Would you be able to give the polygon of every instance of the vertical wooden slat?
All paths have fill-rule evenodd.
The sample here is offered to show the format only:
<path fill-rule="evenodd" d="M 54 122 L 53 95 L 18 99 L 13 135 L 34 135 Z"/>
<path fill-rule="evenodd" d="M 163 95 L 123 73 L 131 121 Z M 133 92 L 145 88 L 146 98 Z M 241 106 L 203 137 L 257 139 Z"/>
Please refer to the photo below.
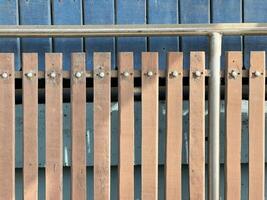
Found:
<path fill-rule="evenodd" d="M 23 118 L 23 175 L 24 195 L 24 199 L 38 199 L 38 54 L 34 53 L 24 53 L 23 56 Z"/>
<path fill-rule="evenodd" d="M 204 114 L 205 112 L 205 78 L 204 74 L 205 64 L 205 56 L 204 52 L 190 52 L 190 75 L 189 79 L 190 83 L 189 102 L 189 161 L 189 182 L 190 200 L 204 200 L 205 198 L 205 142 L 205 124 L 204 126 L 205 118 Z"/>
<path fill-rule="evenodd" d="M 14 200 L 15 198 L 15 106 L 14 67 L 14 54 L 1 53 L 0 56 L 0 181 L 0 198 Z M 3 74 L 7 74 L 7 78 L 1 78 L 6 75 Z"/>
<path fill-rule="evenodd" d="M 111 64 L 111 53 L 95 53 L 94 56 L 94 113 L 94 200 L 110 200 L 110 100 L 111 102 L 110 94 L 111 80 L 110 76 Z"/>
<path fill-rule="evenodd" d="M 265 161 L 265 116 L 264 118 L 265 110 L 265 52 L 251 52 L 250 57 L 249 82 L 249 200 L 260 199 L 264 199 L 264 193 L 265 175 L 264 171 Z M 259 76 L 257 76 L 257 72 L 260 72 Z"/>
<path fill-rule="evenodd" d="M 72 129 L 71 127 L 72 137 L 72 164 L 71 169 L 72 169 L 71 173 L 72 183 L 71 191 L 72 199 L 86 200 L 86 136 L 86 85 L 85 62 L 85 53 L 73 53 L 71 58 L 72 62 L 71 85 L 71 111 L 72 109 L 71 116 L 71 123 Z"/>
<path fill-rule="evenodd" d="M 158 197 L 158 134 L 158 53 L 142 53 L 142 184 L 142 200 L 156 200 Z"/>
<path fill-rule="evenodd" d="M 46 200 L 57 199 L 62 199 L 62 162 L 62 143 L 63 139 L 62 130 L 62 54 L 58 53 L 48 53 L 45 55 L 46 77 L 45 99 L 46 103 L 45 106 L 46 140 L 46 172 L 45 170 L 46 178 Z M 55 77 L 52 76 L 55 74 Z"/>
<path fill-rule="evenodd" d="M 183 78 L 182 74 L 183 70 L 183 54 L 176 52 L 170 52 L 167 57 L 168 64 L 167 65 L 167 78 L 166 76 L 167 85 L 166 102 L 167 100 L 166 133 L 166 146 L 165 181 L 165 196 L 166 200 L 174 200 L 172 199 L 181 200 L 181 178 L 182 144 L 182 98 L 183 100 L 182 91 L 182 82 Z"/>
<path fill-rule="evenodd" d="M 119 137 L 119 199 L 124 200 L 129 200 L 134 199 L 134 87 L 133 64 L 133 53 L 120 53 L 118 61 L 119 65 L 119 101 L 119 130 L 120 128 Z"/>
<path fill-rule="evenodd" d="M 225 110 L 226 113 L 225 118 L 225 131 L 226 136 L 225 149 L 225 172 L 226 176 L 225 187 L 225 196 L 227 200 L 241 200 L 241 113 L 242 91 L 242 65 L 243 67 L 242 58 L 242 52 L 228 52 L 226 55 L 226 74 L 225 78 L 226 82 Z"/>

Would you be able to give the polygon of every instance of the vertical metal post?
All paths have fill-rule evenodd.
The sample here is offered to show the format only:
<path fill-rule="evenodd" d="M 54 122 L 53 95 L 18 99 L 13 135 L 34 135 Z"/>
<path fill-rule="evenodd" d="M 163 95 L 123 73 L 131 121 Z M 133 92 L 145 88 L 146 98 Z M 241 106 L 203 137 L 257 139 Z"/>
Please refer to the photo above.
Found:
<path fill-rule="evenodd" d="M 210 70 L 209 85 L 209 111 L 208 109 L 209 117 L 209 200 L 219 200 L 219 188 L 220 170 L 219 145 L 220 125 L 219 127 L 220 119 L 220 73 L 221 51 L 222 35 L 219 33 L 212 33 L 210 37 L 210 53 L 209 66 Z"/>

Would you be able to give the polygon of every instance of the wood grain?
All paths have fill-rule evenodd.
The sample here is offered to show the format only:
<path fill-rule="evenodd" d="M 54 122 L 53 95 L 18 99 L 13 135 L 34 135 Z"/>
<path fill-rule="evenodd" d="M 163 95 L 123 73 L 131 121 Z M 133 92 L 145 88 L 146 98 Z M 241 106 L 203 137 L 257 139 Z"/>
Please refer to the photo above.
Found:
<path fill-rule="evenodd" d="M 242 58 L 242 52 L 228 52 L 226 55 L 226 74 L 225 78 L 226 82 L 225 111 L 225 132 L 226 136 L 225 157 L 225 172 L 226 176 L 225 187 L 225 196 L 227 200 L 241 200 L 241 113 L 242 91 L 242 65 L 243 67 Z M 236 78 L 232 76 L 232 72 L 240 73 Z"/>
<path fill-rule="evenodd" d="M 263 51 L 261 52 L 251 52 L 250 57 L 249 95 L 249 200 L 260 199 L 264 199 L 265 172 L 265 108 L 265 52 Z M 257 71 L 263 74 L 258 77 L 256 77 L 254 73 L 256 71 Z"/>
<path fill-rule="evenodd" d="M 205 64 L 205 56 L 204 52 L 190 52 L 190 71 L 189 84 L 190 88 L 189 95 L 189 184 L 190 200 L 205 200 L 205 114 L 205 78 L 203 74 L 199 77 L 195 77 L 195 72 L 198 71 L 204 74 Z"/>
<path fill-rule="evenodd" d="M 45 106 L 46 138 L 46 168 L 45 172 L 46 176 L 46 199 L 49 200 L 58 199 L 62 199 L 62 193 L 63 189 L 62 180 L 62 170 L 63 172 L 62 163 L 63 162 L 62 155 L 62 143 L 63 139 L 62 130 L 62 92 L 62 73 L 61 75 L 62 67 L 62 54 L 58 53 L 47 53 L 45 56 L 45 62 L 46 78 L 45 99 L 46 103 Z M 50 77 L 51 72 L 57 73 L 55 78 Z"/>
<path fill-rule="evenodd" d="M 38 54 L 34 53 L 23 53 L 23 62 L 22 66 L 23 72 L 23 130 L 23 177 L 24 195 L 24 199 L 28 199 L 37 200 L 38 198 Z M 27 73 L 32 73 L 33 77 L 27 77 Z"/>
<path fill-rule="evenodd" d="M 71 193 L 72 199 L 86 200 L 86 86 L 85 63 L 85 53 L 73 53 L 71 59 L 72 74 L 71 81 L 71 125 L 72 147 L 72 157 L 71 176 L 72 184 L 71 189 Z M 76 72 L 81 73 L 81 77 L 76 77 Z"/>
<path fill-rule="evenodd" d="M 141 178 L 142 190 L 142 200 L 156 200 L 158 197 L 158 53 L 142 53 L 142 143 L 142 170 Z M 150 78 L 148 75 L 147 72 L 152 72 L 153 74 Z"/>
<path fill-rule="evenodd" d="M 7 73 L 8 77 L 5 79 L 0 76 L 0 181 L 0 198 L 4 200 L 8 199 L 15 200 L 15 100 L 14 69 L 14 54 L 8 53 L 0 53 L 0 74 Z"/>
<path fill-rule="evenodd" d="M 167 56 L 167 62 L 168 60 L 167 69 L 167 74 L 168 74 L 166 79 L 167 83 L 167 88 L 166 99 L 167 103 L 166 126 L 166 147 L 165 178 L 165 199 L 168 200 L 181 200 L 181 179 L 182 145 L 182 115 L 183 93 L 183 86 L 182 84 L 183 78 L 182 74 L 183 70 L 183 54 L 176 52 L 170 52 Z M 172 72 L 177 72 L 177 76 L 175 77 Z"/>
<path fill-rule="evenodd" d="M 110 96 L 111 80 L 110 76 L 111 64 L 111 53 L 94 53 L 94 73 L 95 71 L 94 80 L 94 128 L 94 200 L 110 200 L 110 155 L 111 157 L 110 148 L 110 104 L 111 100 Z M 102 78 L 98 75 L 104 72 L 104 77 Z"/>
<path fill-rule="evenodd" d="M 133 60 L 133 53 L 120 53 L 118 61 L 119 65 L 118 73 L 119 73 L 118 79 L 119 83 L 118 88 L 119 86 L 119 135 L 119 200 L 134 200 L 134 84 L 133 67 L 134 69 Z M 130 74 L 127 76 L 123 76 L 127 72 Z"/>

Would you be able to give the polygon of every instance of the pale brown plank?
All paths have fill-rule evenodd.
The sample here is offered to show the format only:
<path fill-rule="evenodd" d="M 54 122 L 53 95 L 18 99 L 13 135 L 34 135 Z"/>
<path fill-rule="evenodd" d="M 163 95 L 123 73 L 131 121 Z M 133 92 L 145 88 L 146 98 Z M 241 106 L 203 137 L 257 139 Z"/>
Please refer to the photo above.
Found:
<path fill-rule="evenodd" d="M 23 61 L 23 97 L 23 177 L 24 195 L 24 199 L 38 199 L 38 54 L 34 53 L 24 53 L 22 61 Z"/>
<path fill-rule="evenodd" d="M 72 184 L 71 191 L 72 199 L 86 200 L 86 136 L 86 92 L 85 57 L 85 53 L 72 53 L 72 60 L 71 93 L 71 122 L 72 144 L 72 155 L 71 176 Z"/>
<path fill-rule="evenodd" d="M 118 87 L 119 103 L 119 200 L 129 200 L 134 199 L 134 88 L 133 65 L 133 53 L 120 53 L 118 58 L 119 66 L 118 72 L 119 74 L 118 79 L 119 83 Z"/>
<path fill-rule="evenodd" d="M 15 90 L 14 79 L 14 54 L 8 53 L 0 53 L 0 181 L 0 198 L 4 200 L 8 199 L 13 200 L 15 199 L 15 95 L 14 88 Z M 1 76 L 5 76 L 7 75 L 6 79 Z"/>
<path fill-rule="evenodd" d="M 46 200 L 58 199 L 62 199 L 62 162 L 62 143 L 63 139 L 62 130 L 62 74 L 62 54 L 58 53 L 47 53 L 45 56 L 46 75 L 46 79 L 45 97 L 46 105 L 45 103 L 46 143 L 46 167 L 45 171 L 46 177 Z M 57 74 L 54 78 L 50 76 Z"/>
<path fill-rule="evenodd" d="M 265 110 L 264 104 L 265 102 L 265 52 L 264 51 L 260 52 L 251 52 L 250 56 L 249 85 L 249 199 L 251 200 L 260 199 L 264 200 L 264 194 L 265 174 L 264 170 L 265 158 L 265 116 L 264 118 Z M 260 76 L 255 76 L 256 71 L 260 72 Z"/>
<path fill-rule="evenodd" d="M 226 57 L 226 74 L 225 78 L 226 82 L 225 108 L 225 146 L 225 172 L 226 176 L 225 187 L 225 196 L 227 200 L 241 200 L 241 113 L 242 91 L 242 65 L 243 67 L 242 58 L 242 52 L 227 52 Z"/>
<path fill-rule="evenodd" d="M 142 178 L 142 195 L 142 200 L 156 200 L 158 197 L 158 134 L 158 53 L 151 53 L 144 52 L 142 55 L 142 143 Z M 151 72 L 152 76 L 148 76 Z"/>
<path fill-rule="evenodd" d="M 111 57 L 110 53 L 95 53 L 94 56 L 94 94 L 94 200 L 110 200 L 110 103 L 111 99 L 110 96 L 111 80 L 110 75 L 111 61 Z M 102 78 L 101 75 L 105 75 Z"/>
<path fill-rule="evenodd" d="M 205 67 L 205 56 L 204 52 L 190 52 L 190 78 L 189 82 L 190 87 L 189 98 L 189 157 L 189 184 L 190 200 L 205 200 L 205 137 L 205 81 L 204 73 Z M 200 76 L 198 78 L 196 72 L 200 72 Z"/>
<path fill-rule="evenodd" d="M 166 200 L 181 200 L 181 178 L 182 144 L 182 113 L 183 87 L 182 83 L 183 79 L 182 72 L 183 74 L 183 53 L 175 52 L 169 52 L 168 56 L 166 84 L 166 106 L 167 110 L 166 117 L 166 147 L 165 178 L 165 196 Z"/>

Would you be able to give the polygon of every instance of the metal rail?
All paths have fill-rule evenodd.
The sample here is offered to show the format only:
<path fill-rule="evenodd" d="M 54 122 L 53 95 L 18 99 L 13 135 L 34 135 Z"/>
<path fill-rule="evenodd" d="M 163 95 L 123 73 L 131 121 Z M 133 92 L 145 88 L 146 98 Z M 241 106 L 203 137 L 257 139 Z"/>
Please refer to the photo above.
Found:
<path fill-rule="evenodd" d="M 167 36 L 190 35 L 210 35 L 215 32 L 220 33 L 224 35 L 267 35 L 267 23 L 223 23 L 221 24 L 160 24 L 156 25 L 152 24 L 144 25 L 18 25 L 20 26 L 12 25 L 0 25 L 0 37 L 86 37 L 90 36 L 95 37 L 114 36 L 118 36 L 122 37 L 127 36 Z"/>

